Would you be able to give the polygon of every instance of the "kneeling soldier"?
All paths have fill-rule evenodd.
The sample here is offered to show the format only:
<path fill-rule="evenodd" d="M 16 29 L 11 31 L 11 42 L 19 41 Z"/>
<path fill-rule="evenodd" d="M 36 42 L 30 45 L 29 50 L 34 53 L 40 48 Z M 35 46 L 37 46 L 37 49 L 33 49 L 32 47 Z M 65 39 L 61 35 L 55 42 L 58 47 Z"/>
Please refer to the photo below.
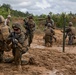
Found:
<path fill-rule="evenodd" d="M 28 50 L 27 44 L 28 46 L 27 41 L 27 40 L 25 35 L 23 31 L 21 29 L 21 25 L 19 23 L 15 23 L 12 25 L 13 31 L 14 32 L 11 32 L 8 38 L 8 42 L 9 41 L 13 43 L 10 45 L 12 49 L 12 53 L 14 57 L 14 60 L 16 63 L 15 59 L 16 57 L 14 56 L 17 56 L 18 58 L 18 52 L 17 55 L 16 54 L 16 49 L 20 52 L 20 56 L 19 54 L 20 59 L 22 56 L 22 54 L 26 53 Z M 19 49 L 17 49 L 17 48 L 18 48 Z M 18 62 L 18 59 L 17 60 Z"/>
<path fill-rule="evenodd" d="M 69 22 L 69 26 L 66 28 L 65 33 L 66 33 L 65 37 L 66 39 L 68 35 L 68 45 L 72 45 L 73 43 L 74 38 L 75 39 L 76 30 L 75 27 L 74 27 L 72 22 Z"/>
<path fill-rule="evenodd" d="M 45 42 L 45 46 L 52 46 L 52 42 L 54 37 L 53 35 L 55 35 L 55 33 L 53 29 L 52 30 L 51 25 L 52 24 L 48 23 L 47 28 L 45 30 L 45 37 L 44 35 Z"/>

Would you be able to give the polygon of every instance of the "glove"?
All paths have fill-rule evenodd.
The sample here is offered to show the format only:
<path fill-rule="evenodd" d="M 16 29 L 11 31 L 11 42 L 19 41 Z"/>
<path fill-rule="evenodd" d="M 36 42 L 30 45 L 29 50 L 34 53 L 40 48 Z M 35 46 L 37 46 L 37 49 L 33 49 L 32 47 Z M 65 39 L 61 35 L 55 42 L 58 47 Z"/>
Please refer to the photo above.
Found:
<path fill-rule="evenodd" d="M 16 45 L 18 42 L 18 40 L 17 39 L 13 39 L 13 41 Z"/>
<path fill-rule="evenodd" d="M 26 48 L 22 48 L 22 52 L 21 50 L 22 54 L 23 54 L 27 52 L 29 50 L 27 46 Z"/>
<path fill-rule="evenodd" d="M 15 39 L 15 42 L 18 43 L 18 41 L 19 40 Z"/>

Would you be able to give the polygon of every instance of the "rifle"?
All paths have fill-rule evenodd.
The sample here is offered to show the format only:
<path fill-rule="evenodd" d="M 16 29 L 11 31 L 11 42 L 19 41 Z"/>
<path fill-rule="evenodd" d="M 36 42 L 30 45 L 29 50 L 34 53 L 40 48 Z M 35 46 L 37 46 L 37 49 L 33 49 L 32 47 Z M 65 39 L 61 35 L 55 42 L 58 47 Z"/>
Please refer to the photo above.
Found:
<path fill-rule="evenodd" d="M 18 47 L 22 48 L 22 46 L 14 36 L 14 33 L 13 36 L 10 40 L 11 40 L 11 44 L 10 42 L 9 46 L 13 45 L 14 48 Z"/>
<path fill-rule="evenodd" d="M 12 41 L 12 43 L 15 48 L 18 47 L 22 48 L 22 46 L 18 41 L 17 39 L 13 38 Z"/>
<path fill-rule="evenodd" d="M 14 61 L 16 65 L 20 65 L 21 63 L 21 59 L 22 53 L 21 55 L 22 47 L 22 46 L 19 42 L 18 44 L 18 40 L 13 36 L 11 39 L 12 41 L 9 45 L 9 46 L 12 45 L 15 51 L 14 57 Z"/>

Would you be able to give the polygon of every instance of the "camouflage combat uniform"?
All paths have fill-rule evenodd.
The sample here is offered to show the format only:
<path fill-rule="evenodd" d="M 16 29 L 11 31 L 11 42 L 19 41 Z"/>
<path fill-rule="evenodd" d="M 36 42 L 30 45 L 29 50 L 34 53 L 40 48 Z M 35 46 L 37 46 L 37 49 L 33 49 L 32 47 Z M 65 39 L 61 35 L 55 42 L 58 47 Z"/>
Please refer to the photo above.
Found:
<path fill-rule="evenodd" d="M 4 61 L 3 60 L 4 47 L 4 41 L 3 37 L 1 33 L 1 26 L 5 25 L 4 24 L 4 20 L 3 16 L 0 16 L 0 62 Z"/>
<path fill-rule="evenodd" d="M 12 26 L 12 27 L 14 31 L 12 32 L 10 34 L 8 38 L 8 41 L 12 42 L 12 38 L 15 38 L 15 42 L 17 42 L 17 45 L 19 43 L 21 47 L 20 46 L 21 55 L 27 52 L 28 50 L 27 44 L 27 40 L 25 35 L 23 31 L 21 31 L 21 27 L 19 23 L 14 23 Z M 13 45 L 11 46 L 12 50 L 13 56 L 15 55 L 15 51 Z M 20 33 L 17 33 L 16 34 L 15 30 L 19 29 L 20 29 Z M 16 29 L 14 30 L 14 28 L 18 28 Z"/>
<path fill-rule="evenodd" d="M 50 43 L 50 46 L 52 46 L 53 38 L 55 37 L 53 37 L 55 34 L 54 30 L 51 28 L 51 24 L 49 23 L 48 22 L 47 28 L 45 30 L 45 36 L 44 37 L 45 41 L 45 45 L 47 45 L 47 43 Z"/>
<path fill-rule="evenodd" d="M 54 28 L 54 23 L 53 18 L 52 20 L 49 14 L 47 17 L 47 19 L 45 25 L 46 26 L 47 26 L 49 22 L 52 26 L 50 27 Z"/>
<path fill-rule="evenodd" d="M 28 45 L 29 47 L 32 42 L 34 36 L 35 26 L 35 22 L 33 21 L 33 17 L 31 16 L 29 16 L 28 21 L 26 21 L 24 26 L 26 30 L 26 33 L 28 37 Z"/>
<path fill-rule="evenodd" d="M 74 26 L 73 28 L 73 23 L 71 22 L 69 22 L 69 27 L 66 28 L 65 33 L 66 33 L 65 37 L 66 39 L 68 35 L 69 41 L 68 39 L 68 44 L 71 45 L 73 44 L 73 41 L 75 37 L 75 32 L 76 30 Z"/>
<path fill-rule="evenodd" d="M 8 15 L 6 20 L 5 18 L 5 25 L 9 26 L 11 16 L 9 15 Z"/>

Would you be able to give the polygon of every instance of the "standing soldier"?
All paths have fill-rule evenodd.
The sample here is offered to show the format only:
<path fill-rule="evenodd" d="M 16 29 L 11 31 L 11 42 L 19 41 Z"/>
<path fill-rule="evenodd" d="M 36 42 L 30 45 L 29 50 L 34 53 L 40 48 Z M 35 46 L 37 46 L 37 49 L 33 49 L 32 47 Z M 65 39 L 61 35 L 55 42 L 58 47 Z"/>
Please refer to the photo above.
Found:
<path fill-rule="evenodd" d="M 35 26 L 35 22 L 33 20 L 33 16 L 29 16 L 28 21 L 26 21 L 24 26 L 26 30 L 26 33 L 28 37 L 28 46 L 30 47 L 31 44 L 34 36 Z"/>
<path fill-rule="evenodd" d="M 46 21 L 45 26 L 47 26 L 49 22 L 51 24 L 54 29 L 54 22 L 52 18 L 51 19 L 50 15 L 48 15 Z"/>
<path fill-rule="evenodd" d="M 18 50 L 20 50 L 20 54 L 21 54 L 19 57 L 21 58 L 22 57 L 22 54 L 26 53 L 28 50 L 27 44 L 27 40 L 25 35 L 23 31 L 21 29 L 21 25 L 19 23 L 15 23 L 12 25 L 13 31 L 14 32 L 11 32 L 8 38 L 8 42 L 12 42 L 11 49 L 12 47 L 12 53 L 15 59 L 15 57 L 16 51 L 15 53 L 16 44 L 18 46 Z M 12 59 L 7 61 L 5 62 L 12 62 L 14 60 Z M 20 57 L 20 56 L 21 56 L 21 57 Z"/>
<path fill-rule="evenodd" d="M 69 26 L 66 28 L 65 33 L 66 33 L 65 37 L 66 39 L 68 35 L 69 36 L 68 39 L 69 37 L 68 45 L 72 45 L 73 43 L 74 38 L 75 39 L 76 30 L 74 26 L 73 28 L 73 23 L 71 22 L 69 22 Z"/>
<path fill-rule="evenodd" d="M 9 26 L 10 21 L 11 17 L 11 15 L 8 15 L 6 20 L 5 21 L 5 25 Z"/>
<path fill-rule="evenodd" d="M 54 20 L 50 17 L 52 16 L 48 15 L 46 20 L 45 27 L 46 27 L 45 30 L 47 28 L 50 23 L 52 29 L 54 29 L 55 29 L 54 24 Z M 53 35 L 53 37 L 56 43 L 56 41 L 57 41 L 55 37 Z M 53 31 L 54 31 L 55 30 L 53 30 Z"/>

